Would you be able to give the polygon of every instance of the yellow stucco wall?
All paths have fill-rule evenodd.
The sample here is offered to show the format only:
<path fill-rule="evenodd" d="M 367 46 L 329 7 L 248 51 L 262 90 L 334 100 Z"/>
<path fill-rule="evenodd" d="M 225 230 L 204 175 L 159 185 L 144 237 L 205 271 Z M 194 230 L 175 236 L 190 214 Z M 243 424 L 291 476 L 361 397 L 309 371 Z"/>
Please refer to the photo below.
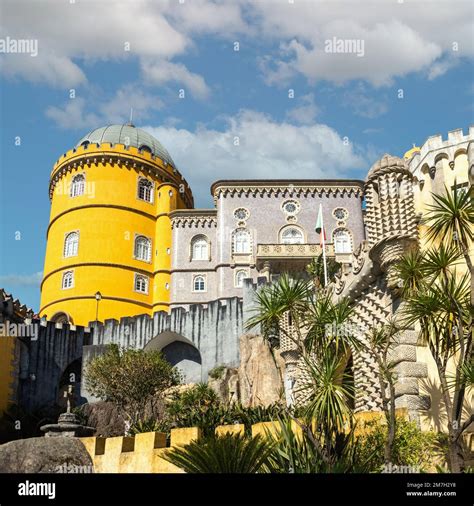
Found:
<path fill-rule="evenodd" d="M 87 437 L 81 439 L 92 459 L 95 473 L 182 473 L 182 470 L 163 459 L 163 453 L 167 451 L 165 434 L 161 433 L 150 432 L 135 435 L 134 437 L 117 437 L 107 438 Z M 201 430 L 195 427 L 171 429 L 170 447 L 183 446 L 195 440 L 199 441 L 201 437 Z M 367 428 L 366 423 L 376 421 L 385 424 L 383 413 L 379 412 L 361 412 L 355 414 L 357 425 L 356 434 L 361 435 L 375 429 L 372 425 Z M 277 434 L 279 430 L 279 424 L 275 422 L 262 422 L 252 425 L 251 432 L 253 437 L 260 434 L 263 438 L 269 433 Z M 216 434 L 223 435 L 227 433 L 243 435 L 245 427 L 241 424 L 216 427 Z M 407 410 L 403 409 L 397 409 L 397 416 L 407 418 Z M 292 426 L 297 436 L 301 434 L 301 428 L 293 421 Z"/>
<path fill-rule="evenodd" d="M 14 364 L 15 358 L 16 337 L 4 337 L 0 336 L 0 415 L 4 412 L 13 399 L 14 393 L 14 379 L 15 368 Z"/>
<path fill-rule="evenodd" d="M 52 201 L 42 286 L 40 315 L 51 318 L 58 313 L 67 313 L 75 325 L 85 325 L 96 319 L 97 305 L 94 294 L 100 290 L 103 299 L 99 302 L 98 320 L 152 313 L 157 310 L 168 310 L 169 300 L 171 241 L 171 226 L 169 214 L 173 210 L 192 206 L 192 195 L 187 184 L 178 172 L 147 152 L 139 152 L 136 148 L 119 145 L 102 144 L 78 148 L 67 153 L 55 164 L 51 176 L 50 194 Z M 144 235 L 152 241 L 151 262 L 134 259 L 134 243 L 136 235 Z M 140 200 L 137 195 L 139 177 L 145 177 L 154 183 L 153 203 Z M 75 231 L 79 233 L 78 254 L 73 257 L 64 258 L 64 242 L 67 234 Z M 73 177 L 78 174 L 85 174 L 85 194 L 75 197 L 70 197 L 70 187 Z M 147 276 L 149 281 L 148 294 L 137 293 L 134 289 L 135 273 Z M 62 276 L 66 270 L 74 270 L 74 287 L 62 289 Z"/>
<path fill-rule="evenodd" d="M 469 182 L 468 171 L 469 167 L 467 154 L 463 151 L 459 151 L 450 165 L 450 160 L 441 153 L 437 156 L 437 160 L 435 164 L 436 172 L 434 179 L 430 178 L 428 165 L 422 166 L 420 176 L 423 176 L 424 184 L 422 190 L 419 186 L 415 186 L 415 210 L 425 216 L 429 209 L 429 205 L 433 203 L 432 193 L 445 194 L 445 185 L 450 191 L 456 185 L 464 185 Z M 447 431 L 447 422 L 446 411 L 436 364 L 428 348 L 423 346 L 417 346 L 417 360 L 427 364 L 428 378 L 419 381 L 420 394 L 431 396 L 431 406 L 429 410 L 421 413 L 420 418 L 421 427 L 425 430 Z M 471 387 L 466 392 L 463 410 L 463 420 L 474 411 L 474 392 Z M 434 245 L 427 242 L 425 237 L 427 225 L 419 226 L 421 248 L 425 249 Z M 448 375 L 454 377 L 456 370 L 457 359 L 453 358 L 448 363 Z M 467 265 L 462 259 L 456 267 L 457 274 L 462 277 L 467 271 Z M 470 256 L 474 261 L 474 245 L 470 250 Z"/>

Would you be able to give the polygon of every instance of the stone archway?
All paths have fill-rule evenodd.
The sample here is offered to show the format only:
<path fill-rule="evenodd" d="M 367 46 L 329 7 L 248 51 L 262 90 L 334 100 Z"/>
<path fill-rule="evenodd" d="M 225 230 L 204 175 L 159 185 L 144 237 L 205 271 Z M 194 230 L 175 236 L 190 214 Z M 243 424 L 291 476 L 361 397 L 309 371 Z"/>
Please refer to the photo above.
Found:
<path fill-rule="evenodd" d="M 164 331 L 146 344 L 144 351 L 150 351 L 157 350 L 162 352 L 165 359 L 173 365 L 180 369 L 183 374 L 185 383 L 196 383 L 202 381 L 202 362 L 201 355 L 199 351 L 190 340 L 181 335 L 171 331 Z"/>

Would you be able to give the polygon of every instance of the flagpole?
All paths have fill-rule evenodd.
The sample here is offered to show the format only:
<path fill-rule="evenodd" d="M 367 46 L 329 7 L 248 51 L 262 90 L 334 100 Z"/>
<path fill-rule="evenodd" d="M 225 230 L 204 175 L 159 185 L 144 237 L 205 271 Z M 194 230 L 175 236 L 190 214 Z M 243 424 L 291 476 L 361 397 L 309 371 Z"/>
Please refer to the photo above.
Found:
<path fill-rule="evenodd" d="M 320 212 L 321 222 L 321 241 L 323 258 L 324 278 L 325 283 L 324 286 L 326 287 L 328 283 L 327 270 L 326 258 L 325 241 L 325 233 L 323 217 L 322 209 L 322 205 L 320 202 L 319 214 Z"/>

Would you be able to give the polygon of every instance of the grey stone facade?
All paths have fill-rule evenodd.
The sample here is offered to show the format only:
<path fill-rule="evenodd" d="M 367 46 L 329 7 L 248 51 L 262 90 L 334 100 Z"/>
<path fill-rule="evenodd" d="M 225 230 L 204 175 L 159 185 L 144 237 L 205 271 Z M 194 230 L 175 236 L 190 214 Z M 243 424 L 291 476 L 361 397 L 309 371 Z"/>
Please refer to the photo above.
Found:
<path fill-rule="evenodd" d="M 172 259 L 171 307 L 188 307 L 192 304 L 203 303 L 223 298 L 243 296 L 243 284 L 236 281 L 237 272 L 244 271 L 245 276 L 256 282 L 257 276 L 267 275 L 285 270 L 303 270 L 305 265 L 320 252 L 320 237 L 315 231 L 319 205 L 322 204 L 324 224 L 326 230 L 328 255 L 333 255 L 333 232 L 347 230 L 349 241 L 347 252 L 356 250 L 365 238 L 362 209 L 363 183 L 357 180 L 245 181 L 221 181 L 214 183 L 211 190 L 217 208 L 210 210 L 180 210 L 172 213 L 173 246 Z M 209 251 L 205 259 L 194 259 L 192 252 L 193 239 L 201 238 L 207 240 Z M 248 253 L 236 252 L 234 234 L 239 230 L 247 231 L 250 243 Z M 292 226 L 301 232 L 300 244 L 281 246 L 287 240 L 281 235 Z M 201 275 L 205 281 L 205 290 L 201 292 L 194 291 L 194 278 Z M 289 202 L 295 203 L 295 212 L 287 212 L 283 206 Z M 340 220 L 334 216 L 335 209 L 343 209 L 343 216 Z M 240 219 L 234 216 L 237 209 L 242 209 L 245 215 Z M 345 254 L 346 259 L 350 261 L 351 255 Z"/>

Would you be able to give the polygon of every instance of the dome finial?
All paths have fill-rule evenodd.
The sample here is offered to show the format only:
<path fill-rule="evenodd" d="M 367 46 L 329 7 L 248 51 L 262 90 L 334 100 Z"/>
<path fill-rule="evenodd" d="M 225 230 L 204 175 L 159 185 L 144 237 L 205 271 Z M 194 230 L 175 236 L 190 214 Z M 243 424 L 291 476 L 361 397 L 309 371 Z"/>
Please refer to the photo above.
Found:
<path fill-rule="evenodd" d="M 133 107 L 131 107 L 130 110 L 130 119 L 128 124 L 127 125 L 131 127 L 135 127 L 135 126 L 132 121 L 133 119 Z"/>

